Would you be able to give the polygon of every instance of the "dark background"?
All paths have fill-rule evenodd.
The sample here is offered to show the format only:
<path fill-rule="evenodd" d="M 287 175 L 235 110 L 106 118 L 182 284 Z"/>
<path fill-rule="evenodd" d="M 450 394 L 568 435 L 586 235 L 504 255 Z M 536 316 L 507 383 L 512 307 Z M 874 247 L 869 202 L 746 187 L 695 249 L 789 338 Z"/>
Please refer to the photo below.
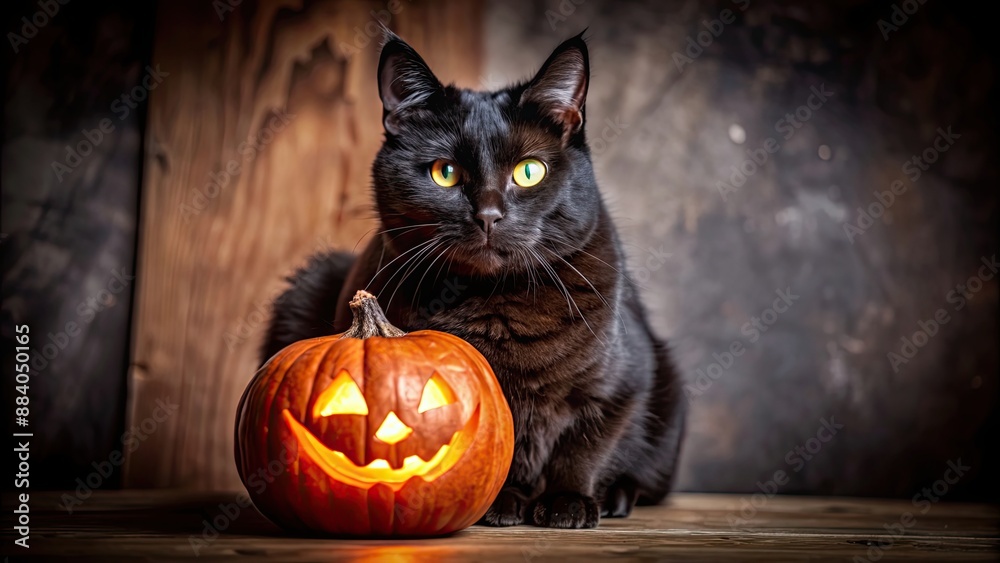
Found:
<path fill-rule="evenodd" d="M 992 24 L 981 6 L 929 1 L 884 36 L 879 20 L 891 23 L 895 5 L 910 9 L 919 3 L 876 1 L 556 2 L 438 2 L 413 0 L 389 24 L 423 54 L 439 77 L 470 87 L 491 87 L 530 75 L 559 41 L 587 27 L 593 68 L 587 118 L 598 178 L 612 208 L 658 331 L 670 341 L 687 380 L 692 408 L 679 483 L 682 490 L 746 492 L 782 469 L 792 476 L 782 493 L 908 497 L 942 477 L 951 460 L 972 467 L 948 493 L 948 500 L 997 499 L 997 279 L 968 282 L 997 254 L 997 81 Z M 342 218 L 366 215 L 367 184 L 341 176 L 365 178 L 381 129 L 373 76 L 378 47 L 351 41 L 386 3 L 330 1 L 290 5 L 245 1 L 220 19 L 210 3 L 69 2 L 16 53 L 5 44 L 2 224 L 4 370 L 10 365 L 14 324 L 30 323 L 33 345 L 56 344 L 69 321 L 83 326 L 51 359 L 40 359 L 32 380 L 33 488 L 70 488 L 122 444 L 122 432 L 145 419 L 165 388 L 182 409 L 101 486 L 237 487 L 231 460 L 232 410 L 252 368 L 260 322 L 237 350 L 226 342 L 281 285 L 280 278 L 320 245 L 351 249 L 373 223 Z M 227 151 L 276 108 L 274 96 L 296 115 L 292 126 L 190 225 L 177 217 L 192 188 L 228 161 Z M 62 182 L 51 167 L 105 117 L 116 127 Z M 173 73 L 123 120 L 110 106 L 141 81 L 148 63 Z M 899 178 L 907 189 L 863 233 L 850 240 L 844 228 Z M 781 148 L 724 199 L 717 185 L 772 136 Z M 939 127 L 961 135 L 915 182 L 908 179 L 902 164 L 933 145 Z M 909 361 L 893 368 L 889 356 L 942 308 L 949 318 Z M 781 123 L 821 86 L 834 93 L 786 140 Z M 765 312 L 784 289 L 799 297 L 754 340 L 744 325 Z M 728 9 L 734 16 L 700 53 L 685 50 Z M 799 452 L 824 427 L 823 420 L 844 426 L 807 459 Z M 21 30 L 20 18 L 40 11 L 34 2 L 13 2 L 3 31 Z M 117 271 L 137 276 L 119 292 L 111 282 Z M 724 355 L 737 341 L 746 352 L 728 362 Z M 961 309 L 952 290 L 969 291 Z M 243 291 L 242 302 L 219 299 Z M 91 299 L 93 315 L 79 313 Z"/>
<path fill-rule="evenodd" d="M 15 53 L 9 35 L 3 47 L 5 75 L 2 169 L 2 322 L 4 369 L 4 406 L 12 405 L 14 325 L 28 323 L 35 348 L 30 391 L 33 469 L 33 488 L 75 488 L 75 479 L 92 471 L 91 462 L 107 458 L 110 451 L 121 446 L 119 440 L 126 423 L 126 384 L 132 287 L 116 293 L 102 293 L 116 272 L 134 276 L 138 222 L 145 104 L 138 107 L 122 120 L 109 108 L 113 100 L 136 85 L 150 56 L 154 6 L 141 2 L 69 2 L 52 17 Z M 51 163 L 66 163 L 66 145 L 83 141 L 82 129 L 93 130 L 103 118 L 111 118 L 116 128 L 76 168 L 58 178 Z M 13 2 L 5 6 L 4 32 L 23 33 L 23 16 L 29 19 L 42 10 L 36 2 Z M 59 337 L 70 321 L 80 326 L 80 335 L 63 340 Z M 59 351 L 46 358 L 40 348 L 51 342 Z M 119 471 L 106 480 L 111 487 L 120 481 Z M 13 426 L 12 407 L 4 424 Z"/>

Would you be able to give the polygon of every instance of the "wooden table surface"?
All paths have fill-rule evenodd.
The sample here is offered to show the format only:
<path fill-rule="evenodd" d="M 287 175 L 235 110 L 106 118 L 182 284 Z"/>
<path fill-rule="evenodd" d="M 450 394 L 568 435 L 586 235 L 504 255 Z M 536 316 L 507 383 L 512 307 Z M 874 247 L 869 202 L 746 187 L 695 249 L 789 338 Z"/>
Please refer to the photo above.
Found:
<path fill-rule="evenodd" d="M 423 540 L 333 540 L 286 537 L 251 507 L 228 519 L 219 505 L 234 505 L 236 493 L 206 493 L 128 490 L 95 492 L 69 513 L 59 505 L 61 493 L 31 493 L 30 549 L 12 546 L 11 529 L 4 528 L 4 552 L 13 555 L 11 561 L 48 561 L 65 558 L 75 561 L 243 561 L 297 562 L 343 560 L 403 562 L 428 559 L 436 561 L 660 560 L 667 561 L 800 561 L 804 560 L 889 561 L 1000 561 L 1000 507 L 995 505 L 944 503 L 915 508 L 909 501 L 803 497 L 756 498 L 761 509 L 746 510 L 744 522 L 735 521 L 751 497 L 735 495 L 677 494 L 664 506 L 637 509 L 629 519 L 605 519 L 597 530 L 551 530 L 525 526 L 510 528 L 474 527 L 446 538 Z M 225 528 L 217 537 L 204 533 L 205 522 L 215 520 Z M 5 496 L 4 513 L 10 516 L 12 498 Z"/>

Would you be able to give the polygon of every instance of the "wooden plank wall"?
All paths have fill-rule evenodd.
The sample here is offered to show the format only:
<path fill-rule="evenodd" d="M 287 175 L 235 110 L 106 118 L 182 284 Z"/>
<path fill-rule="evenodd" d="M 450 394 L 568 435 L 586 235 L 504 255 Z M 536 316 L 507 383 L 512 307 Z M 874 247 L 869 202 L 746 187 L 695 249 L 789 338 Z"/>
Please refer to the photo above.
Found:
<path fill-rule="evenodd" d="M 369 166 L 381 141 L 381 109 L 375 81 L 378 53 L 375 17 L 392 16 L 388 25 L 418 49 L 444 80 L 471 87 L 479 81 L 481 9 L 478 2 L 451 0 L 438 2 L 282 1 L 241 2 L 230 10 L 224 1 L 185 0 L 160 4 L 152 62 L 169 75 L 150 98 L 140 243 L 133 358 L 130 374 L 129 425 L 151 424 L 157 403 L 177 404 L 127 459 L 125 485 L 134 487 L 179 486 L 205 489 L 238 486 L 232 455 L 232 429 L 238 397 L 258 364 L 257 351 L 269 314 L 270 303 L 283 286 L 282 278 L 320 247 L 352 248 L 373 226 L 369 196 Z M 240 144 L 260 140 L 255 150 Z"/>

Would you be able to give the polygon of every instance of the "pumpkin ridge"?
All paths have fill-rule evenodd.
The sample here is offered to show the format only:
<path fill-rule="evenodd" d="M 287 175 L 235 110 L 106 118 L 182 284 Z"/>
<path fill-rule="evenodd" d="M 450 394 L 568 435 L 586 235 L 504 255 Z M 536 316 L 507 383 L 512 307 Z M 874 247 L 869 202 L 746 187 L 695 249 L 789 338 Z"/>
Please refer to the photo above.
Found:
<path fill-rule="evenodd" d="M 279 437 L 275 440 L 271 430 L 276 431 L 280 422 L 281 412 L 287 409 L 288 405 L 279 408 L 276 414 L 274 405 L 288 381 L 288 374 L 295 373 L 295 369 L 308 353 L 325 345 L 324 341 L 320 341 L 301 350 L 293 350 L 298 355 L 290 363 L 275 386 L 274 392 L 268 397 L 267 406 L 264 411 L 267 417 L 267 425 L 268 435 L 265 439 L 266 448 L 265 455 L 265 468 L 271 459 L 279 459 L 280 451 L 275 452 L 276 443 L 281 444 L 284 449 L 288 447 Z M 297 449 L 295 463 L 297 463 L 299 454 Z M 288 397 L 294 394 L 289 392 Z M 306 342 L 301 345 L 307 346 Z"/>
<path fill-rule="evenodd" d="M 270 431 L 271 427 L 271 411 L 279 389 L 290 370 L 299 358 L 291 359 L 283 364 L 279 362 L 280 370 L 274 374 L 269 373 L 269 368 L 272 361 L 280 356 L 280 360 L 285 360 L 285 356 L 297 351 L 286 349 L 274 355 L 257 373 L 252 380 L 248 388 L 252 387 L 255 394 L 263 395 L 264 408 L 259 409 L 259 414 L 256 420 L 247 420 L 247 426 L 263 421 L 265 426 L 265 435 L 263 439 L 263 448 L 259 446 L 248 452 L 244 452 L 242 456 L 244 470 L 252 471 L 253 463 L 261 461 L 259 456 L 263 453 L 265 461 L 272 459 L 272 442 L 274 438 Z M 294 510 L 281 510 L 283 517 L 292 517 L 300 527 L 305 525 Z M 273 393 L 268 393 L 268 380 L 277 378 Z M 323 345 L 323 342 L 312 342 L 306 350 L 307 351 Z M 294 472 L 298 474 L 297 467 L 298 461 L 296 456 Z M 293 471 L 293 467 L 285 467 L 286 472 Z M 238 411 L 238 416 L 243 417 L 242 411 Z M 250 432 L 249 426 L 245 431 Z M 252 457 L 259 458 L 253 461 Z M 301 342 L 297 344 L 306 345 Z M 250 394 L 247 398 L 254 396 Z"/>
<path fill-rule="evenodd" d="M 291 369 L 301 357 L 304 354 L 320 346 L 324 345 L 324 342 L 316 342 L 301 351 L 285 349 L 276 354 L 272 359 L 281 356 L 289 355 L 293 352 L 297 353 L 296 357 L 290 361 L 285 365 L 283 370 L 275 374 L 269 374 L 265 369 L 268 364 L 259 369 L 269 376 L 265 379 L 278 379 L 275 383 L 275 392 L 269 396 L 265 397 L 265 401 L 263 411 L 269 415 L 273 405 L 277 393 Z M 303 345 L 304 346 L 311 341 L 301 341 L 291 346 Z M 255 385 L 256 378 L 251 381 L 250 385 Z M 280 359 L 284 360 L 284 356 Z"/>

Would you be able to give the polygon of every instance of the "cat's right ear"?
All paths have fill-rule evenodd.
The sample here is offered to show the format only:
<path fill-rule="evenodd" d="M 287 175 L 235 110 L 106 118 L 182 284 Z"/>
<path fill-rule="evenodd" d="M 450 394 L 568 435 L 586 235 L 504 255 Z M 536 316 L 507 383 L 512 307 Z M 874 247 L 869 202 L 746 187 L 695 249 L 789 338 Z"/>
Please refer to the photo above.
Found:
<path fill-rule="evenodd" d="M 567 40 L 557 47 L 523 92 L 520 101 L 522 107 L 534 107 L 562 128 L 564 144 L 570 135 L 577 133 L 584 125 L 584 109 L 589 81 L 589 58 L 587 46 L 581 34 Z"/>
<path fill-rule="evenodd" d="M 443 87 L 420 56 L 406 43 L 390 31 L 385 30 L 385 41 L 381 54 L 378 70 L 378 87 L 383 106 L 383 124 L 386 131 L 391 134 L 398 133 L 408 110 L 418 106 L 432 95 L 441 91 Z"/>

